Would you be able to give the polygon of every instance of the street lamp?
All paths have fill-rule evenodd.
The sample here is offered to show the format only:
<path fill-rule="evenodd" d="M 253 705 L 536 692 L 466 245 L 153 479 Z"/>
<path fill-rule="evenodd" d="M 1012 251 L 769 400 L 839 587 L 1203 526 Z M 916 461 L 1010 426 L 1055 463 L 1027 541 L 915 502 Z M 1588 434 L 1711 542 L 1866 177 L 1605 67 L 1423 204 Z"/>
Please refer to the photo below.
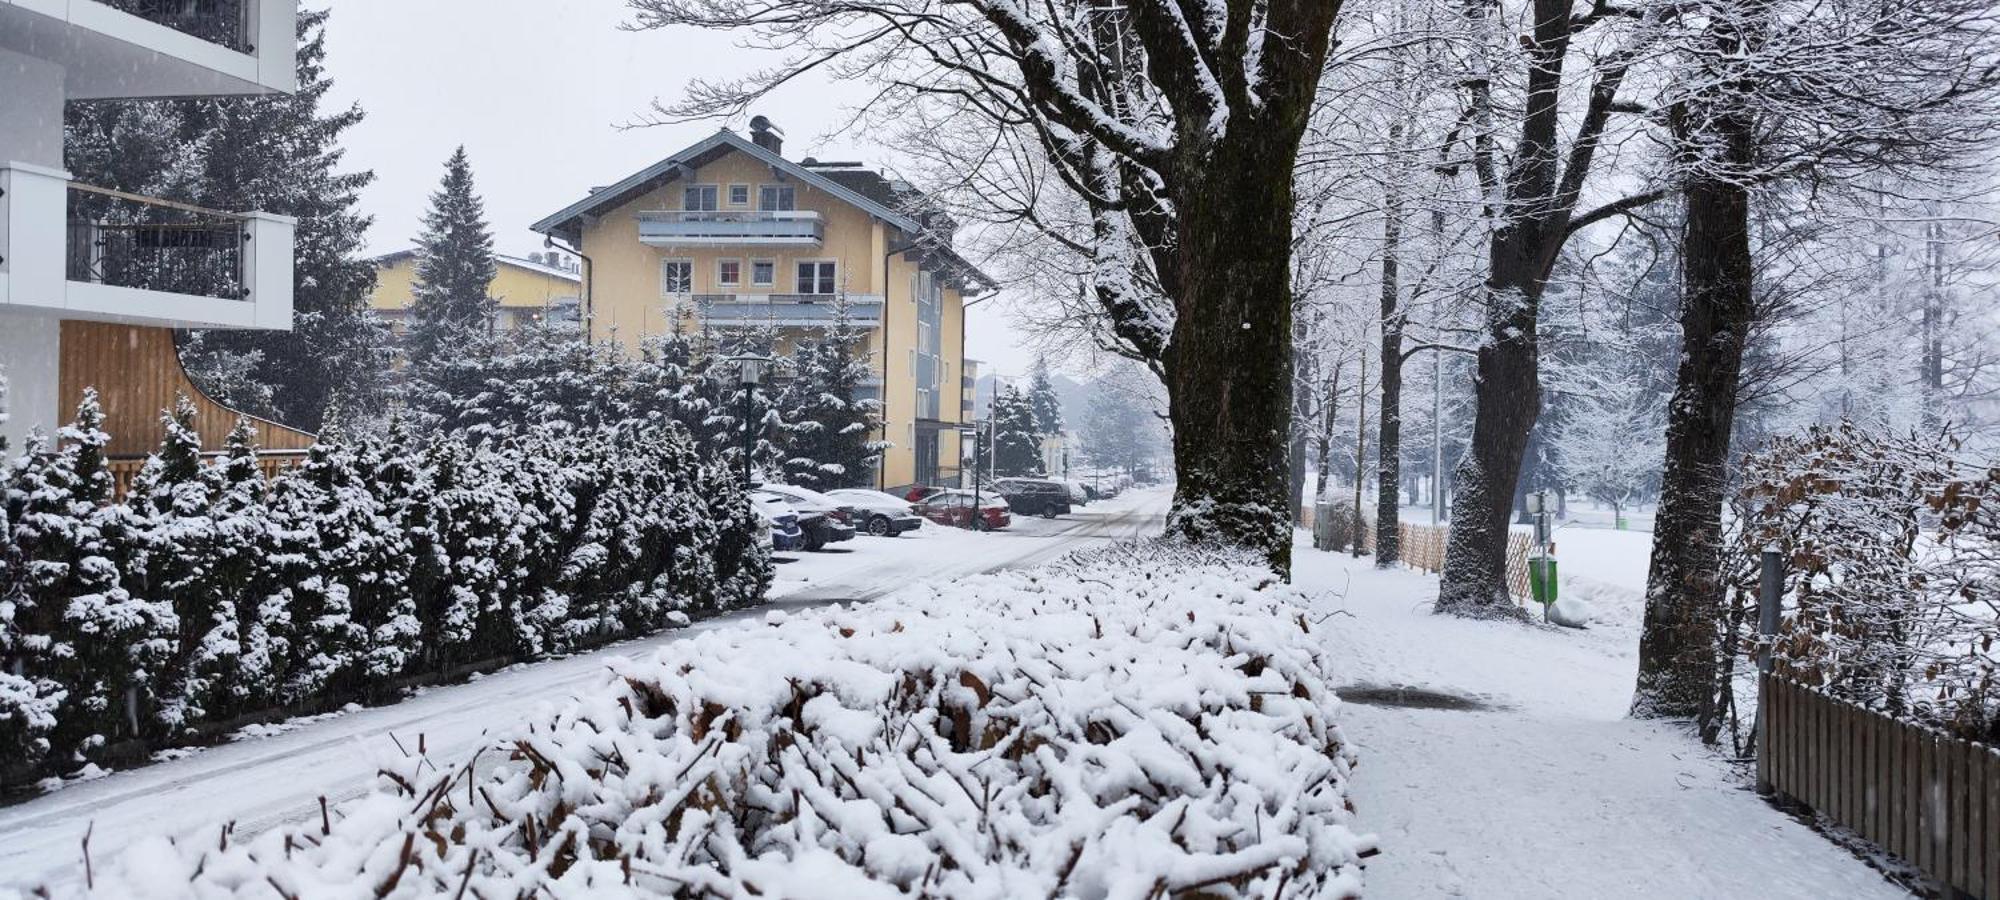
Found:
<path fill-rule="evenodd" d="M 746 488 L 754 484 L 753 459 L 755 436 L 751 419 L 755 412 L 754 397 L 757 388 L 763 384 L 771 358 L 752 352 L 731 357 L 728 361 L 736 367 L 738 383 L 742 393 L 744 446 L 743 451 L 743 471 Z"/>

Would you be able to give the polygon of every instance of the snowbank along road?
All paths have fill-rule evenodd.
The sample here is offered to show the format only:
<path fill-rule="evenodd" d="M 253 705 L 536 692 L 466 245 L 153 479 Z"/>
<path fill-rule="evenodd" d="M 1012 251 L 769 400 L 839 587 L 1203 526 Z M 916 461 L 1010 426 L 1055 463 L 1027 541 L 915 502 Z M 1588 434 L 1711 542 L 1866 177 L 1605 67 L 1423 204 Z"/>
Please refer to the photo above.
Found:
<path fill-rule="evenodd" d="M 83 876 L 83 838 L 89 831 L 91 857 L 102 860 L 141 836 L 190 834 L 234 822 L 237 836 L 320 815 L 320 797 L 335 805 L 360 793 L 376 776 L 375 755 L 422 740 L 432 758 L 463 758 L 543 704 L 561 701 L 605 675 L 605 661 L 614 656 L 639 657 L 704 630 L 734 627 L 760 620 L 767 610 L 872 600 L 917 582 L 1034 565 L 1087 545 L 1160 533 L 1172 494 L 1166 489 L 1149 489 L 1094 504 L 1058 520 L 1019 518 L 1008 531 L 978 534 L 931 525 L 898 539 L 860 537 L 821 554 L 783 554 L 768 604 L 581 655 L 512 667 L 469 683 L 426 689 L 397 704 L 272 726 L 254 736 L 142 768 L 80 783 L 0 810 L 0 886 L 18 887 Z"/>

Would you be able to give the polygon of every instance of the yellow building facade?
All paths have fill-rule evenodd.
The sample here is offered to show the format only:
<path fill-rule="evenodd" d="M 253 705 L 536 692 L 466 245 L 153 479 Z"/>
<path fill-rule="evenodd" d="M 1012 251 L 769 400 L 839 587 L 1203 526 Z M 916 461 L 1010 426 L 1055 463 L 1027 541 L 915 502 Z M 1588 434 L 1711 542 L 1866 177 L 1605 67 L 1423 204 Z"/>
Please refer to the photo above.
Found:
<path fill-rule="evenodd" d="M 538 320 L 577 320 L 582 298 L 582 275 L 559 263 L 495 255 L 496 276 L 487 291 L 497 302 L 495 330 L 510 330 Z M 377 257 L 377 284 L 370 298 L 371 308 L 389 324 L 393 333 L 400 335 L 407 329 L 416 279 L 416 251 L 406 250 Z"/>
<path fill-rule="evenodd" d="M 909 186 L 852 163 L 795 162 L 782 157 L 781 136 L 759 117 L 748 140 L 726 129 L 535 224 L 535 230 L 572 246 L 586 261 L 584 317 L 593 340 L 613 340 L 632 352 L 649 336 L 704 327 L 773 329 L 781 352 L 800 334 L 832 323 L 836 299 L 845 298 L 851 321 L 868 329 L 867 362 L 878 374 L 868 388 L 870 398 L 881 400 L 888 450 L 873 482 L 879 487 L 958 483 L 962 430 L 971 420 L 961 401 L 966 297 L 992 288 L 992 282 L 952 251 L 950 219 L 914 211 L 923 201 Z"/>

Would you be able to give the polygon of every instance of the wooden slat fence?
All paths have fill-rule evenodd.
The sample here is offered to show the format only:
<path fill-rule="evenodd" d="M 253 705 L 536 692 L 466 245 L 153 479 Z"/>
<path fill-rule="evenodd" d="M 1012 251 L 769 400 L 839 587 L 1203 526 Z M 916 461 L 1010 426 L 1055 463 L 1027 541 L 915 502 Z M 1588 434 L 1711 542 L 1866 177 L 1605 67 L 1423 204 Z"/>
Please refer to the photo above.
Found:
<path fill-rule="evenodd" d="M 1401 521 L 1399 525 L 1401 562 L 1407 567 L 1434 574 L 1441 574 L 1449 535 L 1449 526 L 1430 526 Z M 1507 554 L 1507 577 L 1510 593 L 1517 598 L 1531 597 L 1527 561 L 1533 545 L 1532 535 L 1513 530 L 1509 535 Z M 1377 547 L 1374 519 L 1365 518 L 1361 542 L 1363 554 L 1375 554 Z"/>
<path fill-rule="evenodd" d="M 114 498 L 123 499 L 130 490 L 133 481 L 144 467 L 146 458 L 127 458 L 107 459 L 106 466 L 114 481 Z M 305 459 L 306 451 L 260 451 L 256 461 L 261 472 L 267 480 L 276 477 L 280 472 L 297 464 Z M 224 456 L 219 453 L 203 454 L 203 462 L 212 464 Z"/>
<path fill-rule="evenodd" d="M 1759 714 L 1762 725 L 1758 758 L 1758 783 L 1830 818 L 1918 868 L 1959 896 L 2000 900 L 2000 752 L 1984 745 L 1954 738 L 1826 695 L 1774 673 L 1760 675 Z"/>

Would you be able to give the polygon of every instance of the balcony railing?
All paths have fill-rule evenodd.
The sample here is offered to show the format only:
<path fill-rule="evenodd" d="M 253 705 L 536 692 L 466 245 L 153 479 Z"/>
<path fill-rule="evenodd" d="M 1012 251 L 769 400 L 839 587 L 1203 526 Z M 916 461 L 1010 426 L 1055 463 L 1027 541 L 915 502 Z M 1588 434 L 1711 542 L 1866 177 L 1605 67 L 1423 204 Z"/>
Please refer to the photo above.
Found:
<path fill-rule="evenodd" d="M 691 294 L 673 296 L 670 302 L 677 304 L 690 316 L 723 326 L 777 325 L 778 326 L 831 326 L 837 319 L 836 294 Z M 880 295 L 864 294 L 847 294 L 849 322 L 862 327 L 873 327 L 881 322 L 883 303 Z"/>
<path fill-rule="evenodd" d="M 244 53 L 254 53 L 248 0 L 99 0 L 110 7 L 213 43 Z"/>
<path fill-rule="evenodd" d="M 823 240 L 823 223 L 819 213 L 811 210 L 749 211 L 716 210 L 712 211 L 651 211 L 638 213 L 640 240 L 650 245 L 716 245 L 737 244 L 817 246 Z"/>
<path fill-rule="evenodd" d="M 246 269 L 246 246 L 249 240 L 252 217 L 78 184 L 70 184 L 66 265 L 69 281 L 233 300 L 247 299 L 251 288 Z"/>

